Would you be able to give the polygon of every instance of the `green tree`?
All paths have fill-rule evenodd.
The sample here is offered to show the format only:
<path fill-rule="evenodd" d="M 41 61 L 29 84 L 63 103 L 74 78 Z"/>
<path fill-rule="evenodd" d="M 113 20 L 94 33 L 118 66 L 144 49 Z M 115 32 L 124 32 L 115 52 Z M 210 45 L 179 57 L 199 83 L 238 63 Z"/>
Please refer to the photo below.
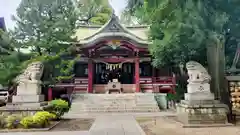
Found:
<path fill-rule="evenodd" d="M 150 25 L 151 26 L 149 39 L 154 43 L 150 46 L 150 50 L 154 58 L 153 64 L 156 66 L 163 65 L 176 65 L 180 63 L 184 63 L 189 60 L 196 60 L 205 65 L 208 65 L 209 71 L 212 77 L 212 83 L 211 88 L 215 93 L 216 97 L 221 98 L 228 98 L 224 81 L 225 64 L 224 51 L 224 46 L 226 42 L 226 33 L 228 29 L 232 30 L 230 34 L 232 42 L 239 40 L 239 22 L 238 15 L 240 11 L 239 8 L 240 2 L 235 0 L 233 1 L 217 0 L 219 1 L 197 0 L 185 0 L 181 1 L 173 0 L 163 0 L 159 1 L 155 0 L 145 0 L 144 4 L 135 9 L 132 15 L 137 16 L 139 20 Z M 223 102 L 228 103 L 227 99 L 221 99 Z"/>
<path fill-rule="evenodd" d="M 11 82 L 22 70 L 21 62 L 25 61 L 25 60 L 29 59 L 29 57 L 17 51 L 15 51 L 16 46 L 18 46 L 16 41 L 6 32 L 0 31 L 0 84 L 5 85 L 3 86 L 8 86 Z"/>
<path fill-rule="evenodd" d="M 17 13 L 14 19 L 16 22 L 16 27 L 14 31 L 15 38 L 25 44 L 23 47 L 28 48 L 39 54 L 37 55 L 41 55 L 44 53 L 55 53 L 60 51 L 58 42 L 64 41 L 69 42 L 74 41 L 70 37 L 72 36 L 76 27 L 76 22 L 77 18 L 74 5 L 71 0 L 40 0 L 42 1 L 36 0 L 22 0 L 18 8 L 17 9 Z"/>
<path fill-rule="evenodd" d="M 82 25 L 90 25 L 88 24 L 102 25 L 106 23 L 110 18 L 112 11 L 112 9 L 110 5 L 109 4 L 108 0 L 78 0 L 77 2 L 76 0 L 77 9 L 79 17 L 78 23 Z"/>
<path fill-rule="evenodd" d="M 16 22 L 16 26 L 14 32 L 14 38 L 23 44 L 25 48 L 31 49 L 33 53 L 31 53 L 32 59 L 24 62 L 22 65 L 25 66 L 34 61 L 41 61 L 45 63 L 46 67 L 52 67 L 47 69 L 52 70 L 53 79 L 58 79 L 58 77 L 64 78 L 65 77 L 70 77 L 72 74 L 72 66 L 74 62 L 74 55 L 72 59 L 67 59 L 64 57 L 72 55 L 71 47 L 70 43 L 75 41 L 75 39 L 71 38 L 75 31 L 78 18 L 76 11 L 76 7 L 72 1 L 72 0 L 36 0 L 22 0 L 17 10 L 17 14 L 14 18 Z M 49 76 L 45 78 L 50 78 Z"/>

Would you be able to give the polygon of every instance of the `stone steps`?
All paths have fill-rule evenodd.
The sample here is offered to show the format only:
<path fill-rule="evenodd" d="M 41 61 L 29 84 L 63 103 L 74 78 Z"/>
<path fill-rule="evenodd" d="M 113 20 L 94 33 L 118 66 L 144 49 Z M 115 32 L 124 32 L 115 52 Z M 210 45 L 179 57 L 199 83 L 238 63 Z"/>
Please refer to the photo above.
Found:
<path fill-rule="evenodd" d="M 142 106 L 144 105 L 130 106 L 113 106 L 109 105 L 111 106 L 100 106 L 102 107 L 96 106 L 72 106 L 71 110 L 72 109 L 73 110 L 77 110 L 83 108 L 81 109 L 86 109 L 91 108 L 89 109 L 94 108 L 117 108 L 121 109 L 136 108 L 150 108 L 159 107 L 156 105 L 150 105 L 146 106 L 148 105 Z"/>
<path fill-rule="evenodd" d="M 148 110 L 144 109 L 146 110 L 140 109 L 136 109 L 122 110 L 117 109 L 115 110 L 83 110 L 69 113 L 71 114 L 75 114 L 88 113 L 99 113 L 110 112 L 114 113 L 115 112 L 143 112 L 141 113 L 148 112 L 159 112 L 159 110 L 155 109 L 146 109 Z"/>
<path fill-rule="evenodd" d="M 96 105 L 92 104 L 93 105 L 87 104 L 72 104 L 72 107 L 91 107 L 89 108 L 94 107 L 99 107 L 99 105 L 101 105 L 101 107 L 110 107 L 108 106 L 117 107 L 134 107 L 138 106 L 139 107 L 144 107 L 155 106 L 158 104 L 131 104 L 125 105 L 127 104 L 123 104 L 119 105 L 121 104 L 116 105 L 118 104 L 112 105 L 114 104 L 106 105 L 107 104 L 103 105 L 103 104 Z"/>
<path fill-rule="evenodd" d="M 72 103 L 71 110 L 70 108 L 69 114 L 93 113 L 108 112 L 159 112 L 159 110 L 156 100 L 155 102 L 154 94 L 146 94 L 141 93 L 137 94 L 79 94 L 75 95 L 75 97 Z"/>
<path fill-rule="evenodd" d="M 135 107 L 123 108 L 119 107 L 121 108 L 117 107 L 105 107 L 107 108 L 103 107 L 99 108 L 95 107 L 91 108 L 86 108 L 82 107 L 84 108 L 75 109 L 71 109 L 72 112 L 95 112 L 93 111 L 100 112 L 132 112 L 130 111 L 136 112 L 134 111 L 141 112 L 158 112 L 159 110 L 159 108 L 155 106 L 155 107 L 153 106 L 151 107 Z"/>

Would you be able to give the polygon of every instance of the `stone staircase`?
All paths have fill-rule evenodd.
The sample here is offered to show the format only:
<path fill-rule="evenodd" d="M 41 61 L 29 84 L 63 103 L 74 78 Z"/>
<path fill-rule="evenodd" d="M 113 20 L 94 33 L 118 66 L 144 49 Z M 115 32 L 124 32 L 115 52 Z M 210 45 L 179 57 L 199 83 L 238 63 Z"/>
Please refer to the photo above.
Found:
<path fill-rule="evenodd" d="M 91 113 L 98 113 L 103 112 L 101 113 L 108 112 L 158 112 L 160 111 L 156 101 L 155 102 L 154 94 L 139 93 L 137 94 L 76 94 L 74 97 L 71 108 L 68 114 L 72 114 Z"/>

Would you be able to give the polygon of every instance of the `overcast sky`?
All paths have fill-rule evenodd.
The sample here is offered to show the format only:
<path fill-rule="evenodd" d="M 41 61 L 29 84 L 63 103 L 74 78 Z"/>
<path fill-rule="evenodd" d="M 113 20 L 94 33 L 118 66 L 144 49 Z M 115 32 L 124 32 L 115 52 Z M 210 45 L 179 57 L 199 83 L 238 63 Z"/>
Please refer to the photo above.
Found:
<path fill-rule="evenodd" d="M 11 28 L 10 29 L 14 27 L 14 23 L 11 19 L 11 16 L 15 14 L 16 13 L 16 9 L 19 4 L 22 1 L 20 0 L 0 0 L 0 17 L 4 17 L 5 19 L 5 21 L 7 28 Z M 126 4 L 125 0 L 109 0 L 111 4 L 115 11 L 116 15 L 118 15 L 119 16 L 121 12 L 124 8 Z"/>

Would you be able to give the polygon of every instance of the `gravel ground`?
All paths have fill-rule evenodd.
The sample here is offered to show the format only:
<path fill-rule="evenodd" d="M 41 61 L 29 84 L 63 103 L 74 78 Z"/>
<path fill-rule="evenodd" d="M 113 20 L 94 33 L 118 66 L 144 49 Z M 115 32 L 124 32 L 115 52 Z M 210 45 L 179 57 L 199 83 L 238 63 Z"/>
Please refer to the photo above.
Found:
<path fill-rule="evenodd" d="M 94 121 L 93 119 L 63 119 L 65 120 L 61 120 L 61 122 L 55 127 L 50 131 L 88 131 L 92 125 Z"/>
<path fill-rule="evenodd" d="M 138 118 L 136 119 L 139 123 L 143 130 L 145 131 L 146 135 L 194 135 L 227 135 L 225 134 L 232 135 L 240 135 L 240 126 L 222 127 L 217 127 L 199 128 L 182 128 L 181 124 L 171 119 L 164 117 L 157 117 L 153 118 Z"/>

